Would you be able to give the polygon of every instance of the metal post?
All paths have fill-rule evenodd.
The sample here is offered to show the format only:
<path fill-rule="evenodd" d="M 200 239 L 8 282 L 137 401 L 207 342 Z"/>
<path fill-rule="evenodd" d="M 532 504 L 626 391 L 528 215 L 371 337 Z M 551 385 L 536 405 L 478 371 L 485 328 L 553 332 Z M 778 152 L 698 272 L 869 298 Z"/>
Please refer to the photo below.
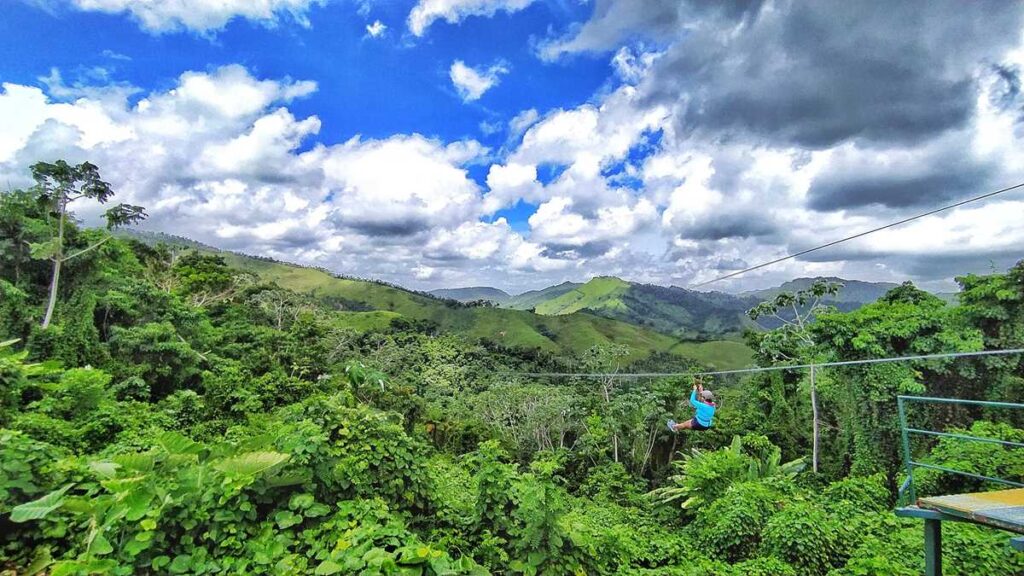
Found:
<path fill-rule="evenodd" d="M 924 521 L 925 543 L 924 541 L 925 552 L 925 576 L 942 576 L 942 552 L 941 529 L 941 520 L 927 519 Z"/>
<path fill-rule="evenodd" d="M 913 480 L 913 468 L 905 406 L 903 397 L 897 397 L 899 418 L 901 431 L 903 456 L 904 458 L 904 463 L 908 477 L 908 492 L 910 500 L 909 505 L 916 505 L 916 495 Z"/>
<path fill-rule="evenodd" d="M 813 434 L 812 457 L 812 469 L 814 473 L 818 473 L 819 457 L 820 431 L 820 424 L 819 411 L 816 392 L 816 384 L 815 379 L 816 373 L 814 363 L 810 367 L 810 392 L 813 416 Z"/>

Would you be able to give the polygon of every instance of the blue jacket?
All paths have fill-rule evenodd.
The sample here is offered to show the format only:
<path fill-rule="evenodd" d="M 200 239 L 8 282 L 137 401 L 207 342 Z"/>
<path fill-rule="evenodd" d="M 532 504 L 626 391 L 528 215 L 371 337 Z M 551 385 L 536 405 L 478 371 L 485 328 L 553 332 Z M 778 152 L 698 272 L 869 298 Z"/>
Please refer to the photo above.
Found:
<path fill-rule="evenodd" d="M 697 390 L 692 390 L 690 398 L 690 404 L 696 409 L 696 413 L 695 417 L 698 423 L 706 427 L 711 427 L 716 407 L 697 400 Z"/>

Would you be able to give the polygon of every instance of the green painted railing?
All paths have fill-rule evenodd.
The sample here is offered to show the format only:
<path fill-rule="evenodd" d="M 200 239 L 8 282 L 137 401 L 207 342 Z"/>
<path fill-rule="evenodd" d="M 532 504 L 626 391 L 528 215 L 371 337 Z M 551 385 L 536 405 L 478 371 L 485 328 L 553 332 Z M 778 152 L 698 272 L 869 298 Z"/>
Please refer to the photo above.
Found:
<path fill-rule="evenodd" d="M 1009 409 L 1024 409 L 1024 404 L 1016 403 L 913 396 L 897 396 L 903 456 L 907 477 L 900 489 L 898 498 L 899 502 L 904 502 L 904 497 L 909 497 L 908 504 L 913 504 L 917 501 L 913 480 L 915 468 L 930 469 L 942 472 L 1011 486 L 1024 488 L 1024 483 L 1009 480 L 1004 478 L 992 477 L 974 473 L 916 461 L 912 457 L 910 438 L 912 434 L 1002 445 L 1013 448 L 1024 448 L 1024 443 L 953 433 L 908 427 L 906 404 L 914 402 L 925 403 L 934 403 Z"/>

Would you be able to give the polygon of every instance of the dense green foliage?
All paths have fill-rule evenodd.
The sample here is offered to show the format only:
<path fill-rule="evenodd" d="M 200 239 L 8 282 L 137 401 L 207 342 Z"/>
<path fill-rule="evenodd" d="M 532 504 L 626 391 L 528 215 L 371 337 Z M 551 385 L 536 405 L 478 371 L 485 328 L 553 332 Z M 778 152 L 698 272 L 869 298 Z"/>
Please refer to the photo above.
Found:
<path fill-rule="evenodd" d="M 825 448 L 819 474 L 809 472 L 810 408 L 805 374 L 778 372 L 716 384 L 721 409 L 711 432 L 670 435 L 663 422 L 687 411 L 688 379 L 527 379 L 510 373 L 555 370 L 595 371 L 679 369 L 683 360 L 651 348 L 641 355 L 608 339 L 554 347 L 512 346 L 478 334 L 479 322 L 438 324 L 409 293 L 273 263 L 115 238 L 65 222 L 67 251 L 103 243 L 66 265 L 51 326 L 40 328 L 48 297 L 50 266 L 24 247 L 53 233 L 47 209 L 26 192 L 0 195 L 0 501 L 0 573 L 101 574 L 527 574 L 903 576 L 922 572 L 920 523 L 896 518 L 891 512 L 901 475 L 894 395 L 906 392 L 1018 401 L 1024 388 L 1020 357 L 860 366 L 822 372 L 819 379 Z M 951 306 L 910 286 L 899 286 L 877 302 L 851 313 L 823 312 L 799 334 L 751 333 L 747 339 L 762 364 L 1021 346 L 1024 342 L 1024 263 L 1004 274 L 964 277 L 960 306 Z M 947 574 L 1016 574 L 1024 572 L 1024 557 L 1008 548 L 1005 534 L 968 525 L 947 526 Z M 1022 478 L 1022 459 L 1000 445 L 960 445 L 945 440 L 914 445 L 917 458 L 987 474 Z M 1022 421 L 987 411 L 919 409 L 910 415 L 917 424 L 1021 442 Z M 955 477 L 925 474 L 918 490 L 933 493 L 984 488 Z M 531 327 L 548 325 L 527 312 L 461 307 L 459 314 L 507 314 Z M 586 319 L 592 330 L 626 324 Z"/>

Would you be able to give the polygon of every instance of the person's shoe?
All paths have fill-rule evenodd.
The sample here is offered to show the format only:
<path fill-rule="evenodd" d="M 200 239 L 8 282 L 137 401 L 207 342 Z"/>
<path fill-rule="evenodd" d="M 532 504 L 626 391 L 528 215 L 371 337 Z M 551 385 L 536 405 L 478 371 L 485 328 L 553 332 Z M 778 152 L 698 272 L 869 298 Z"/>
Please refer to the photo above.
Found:
<path fill-rule="evenodd" d="M 676 423 L 674 420 L 670 419 L 667 422 L 667 426 L 669 431 L 671 432 L 675 432 L 675 427 Z"/>

